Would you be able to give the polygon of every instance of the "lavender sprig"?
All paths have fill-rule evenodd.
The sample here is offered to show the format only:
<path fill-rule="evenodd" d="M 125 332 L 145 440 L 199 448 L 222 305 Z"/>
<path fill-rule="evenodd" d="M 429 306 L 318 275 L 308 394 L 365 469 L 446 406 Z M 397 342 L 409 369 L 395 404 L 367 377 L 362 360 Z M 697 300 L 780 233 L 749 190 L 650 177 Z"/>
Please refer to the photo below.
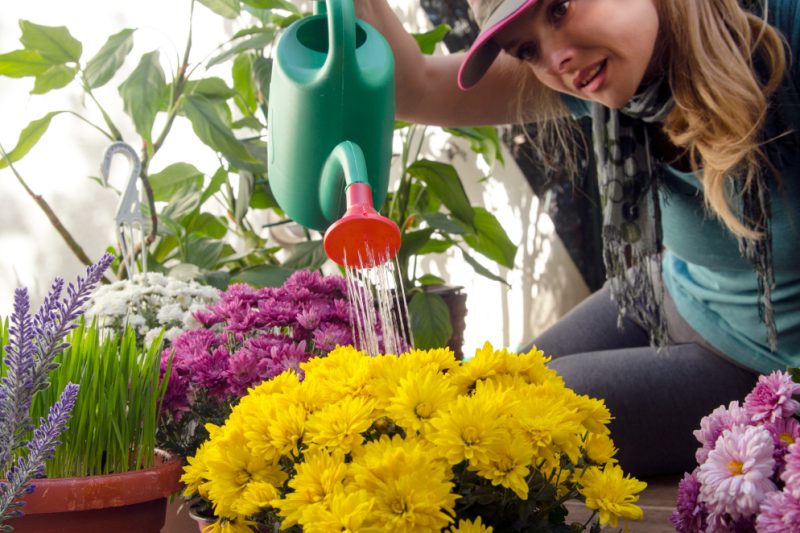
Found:
<path fill-rule="evenodd" d="M 16 289 L 15 294 L 14 309 L 12 315 L 5 361 L 7 372 L 0 385 L 0 420 L 5 421 L 0 428 L 0 465 L 6 465 L 14 448 L 14 443 L 19 443 L 19 436 L 30 429 L 29 416 L 33 384 L 33 373 L 34 353 L 32 324 L 29 312 L 30 305 L 27 289 Z"/>
<path fill-rule="evenodd" d="M 19 501 L 24 495 L 33 491 L 35 486 L 30 482 L 34 479 L 44 477 L 45 461 L 53 457 L 55 448 L 59 444 L 58 437 L 65 430 L 78 395 L 79 385 L 68 383 L 62 392 L 59 400 L 50 408 L 47 418 L 40 419 L 39 427 L 34 430 L 33 438 L 27 443 L 28 453 L 26 457 L 20 457 L 12 468 L 7 472 L 5 482 L 0 483 L 0 531 L 11 531 L 10 526 L 2 526 L 3 521 L 17 517 L 23 513 L 18 509 L 25 504 Z"/>

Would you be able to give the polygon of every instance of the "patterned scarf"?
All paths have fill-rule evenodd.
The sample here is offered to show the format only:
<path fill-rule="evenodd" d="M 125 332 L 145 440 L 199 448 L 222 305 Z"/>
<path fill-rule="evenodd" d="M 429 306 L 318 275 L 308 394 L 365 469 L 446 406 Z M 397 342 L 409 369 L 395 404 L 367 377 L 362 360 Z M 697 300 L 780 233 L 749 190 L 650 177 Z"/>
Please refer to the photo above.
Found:
<path fill-rule="evenodd" d="M 603 215 L 603 257 L 612 295 L 619 311 L 618 326 L 622 326 L 623 317 L 628 316 L 648 329 L 652 346 L 662 347 L 668 345 L 669 338 L 665 317 L 662 313 L 663 288 L 654 286 L 653 279 L 660 276 L 660 254 L 662 246 L 661 219 L 658 194 L 661 177 L 661 165 L 651 156 L 648 124 L 658 125 L 664 121 L 674 105 L 666 78 L 638 92 L 624 108 L 615 111 L 595 102 L 592 107 L 594 149 L 597 161 L 599 185 Z M 765 238 L 758 241 L 739 239 L 740 250 L 753 264 L 759 279 L 759 308 L 767 329 L 767 340 L 775 351 L 776 334 L 770 301 L 773 277 L 769 228 L 765 221 L 770 219 L 769 190 L 763 178 L 759 176 L 739 207 L 745 220 L 762 221 L 756 227 L 765 233 Z M 628 265 L 639 265 L 629 270 Z"/>

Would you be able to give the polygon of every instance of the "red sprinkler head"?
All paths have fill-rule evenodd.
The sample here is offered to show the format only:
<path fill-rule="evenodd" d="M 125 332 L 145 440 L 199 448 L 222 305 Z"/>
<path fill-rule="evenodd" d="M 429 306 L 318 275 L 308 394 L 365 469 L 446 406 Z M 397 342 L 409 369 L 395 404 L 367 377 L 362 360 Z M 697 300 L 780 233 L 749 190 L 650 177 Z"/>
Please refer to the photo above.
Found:
<path fill-rule="evenodd" d="M 394 258 L 400 247 L 401 240 L 399 228 L 394 222 L 378 213 L 373 207 L 371 187 L 365 183 L 353 183 L 346 188 L 347 208 L 346 213 L 326 230 L 324 238 L 324 248 L 328 257 L 340 265 L 353 268 L 369 268 L 385 263 Z"/>

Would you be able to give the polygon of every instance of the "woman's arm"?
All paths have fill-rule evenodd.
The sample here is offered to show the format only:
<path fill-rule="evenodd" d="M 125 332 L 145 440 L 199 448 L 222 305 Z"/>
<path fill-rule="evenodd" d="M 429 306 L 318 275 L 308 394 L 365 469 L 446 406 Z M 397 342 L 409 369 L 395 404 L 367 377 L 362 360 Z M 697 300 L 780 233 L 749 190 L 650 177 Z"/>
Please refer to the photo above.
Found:
<path fill-rule="evenodd" d="M 457 84 L 457 74 L 463 55 L 430 56 L 422 54 L 415 40 L 405 29 L 386 0 L 354 0 L 356 16 L 373 26 L 387 39 L 393 50 L 395 62 L 396 109 L 398 118 L 416 123 L 455 127 L 513 123 L 519 121 L 517 100 L 523 80 L 529 97 L 532 91 L 543 89 L 528 67 L 502 52 L 481 81 L 468 91 L 461 91 Z M 538 115 L 534 98 L 526 98 L 525 121 L 534 120 Z"/>

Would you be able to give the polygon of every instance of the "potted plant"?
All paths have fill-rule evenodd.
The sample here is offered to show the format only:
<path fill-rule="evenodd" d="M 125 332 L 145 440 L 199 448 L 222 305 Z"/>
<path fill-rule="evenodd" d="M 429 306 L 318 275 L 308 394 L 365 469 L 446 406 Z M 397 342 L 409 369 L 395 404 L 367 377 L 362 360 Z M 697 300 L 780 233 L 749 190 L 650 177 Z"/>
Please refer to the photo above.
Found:
<path fill-rule="evenodd" d="M 69 428 L 60 435 L 61 443 L 45 465 L 44 472 L 47 478 L 38 482 L 41 490 L 23 498 L 25 515 L 10 524 L 20 532 L 109 530 L 120 531 L 158 531 L 164 523 L 167 497 L 179 489 L 178 475 L 182 464 L 180 457 L 156 449 L 156 424 L 166 382 L 160 379 L 160 336 L 146 350 L 142 350 L 131 325 L 109 335 L 95 324 L 87 325 L 83 320 L 68 338 L 69 347 L 53 361 L 59 366 L 50 373 L 51 386 L 35 398 L 31 407 L 31 416 L 36 419 L 70 383 L 82 384 L 74 405 Z"/>
<path fill-rule="evenodd" d="M 796 399 L 800 394 L 800 371 L 795 368 L 760 376 L 754 388 L 743 400 L 720 406 L 701 420 L 700 426 L 694 433 L 699 445 L 696 455 L 698 466 L 679 482 L 676 508 L 669 520 L 679 533 L 756 531 L 770 533 L 793 531 L 800 515 L 800 403 Z"/>
<path fill-rule="evenodd" d="M 113 257 L 107 255 L 88 269 L 85 277 L 79 277 L 75 284 L 68 287 L 66 296 L 62 298 L 63 280 L 57 277 L 35 316 L 30 315 L 30 303 L 27 289 L 17 289 L 10 328 L 7 320 L 0 323 L 0 344 L 6 356 L 0 361 L 0 443 L 0 465 L 5 474 L 0 485 L 0 530 L 9 531 L 15 529 L 5 522 L 23 516 L 25 494 L 29 498 L 45 475 L 45 461 L 52 458 L 60 436 L 66 428 L 81 385 L 73 382 L 65 382 L 57 394 L 51 394 L 49 400 L 42 401 L 42 396 L 51 390 L 50 374 L 59 367 L 58 357 L 69 344 L 64 342 L 64 337 L 76 327 L 75 321 L 84 313 L 82 307 L 110 264 Z M 39 427 L 32 426 L 31 405 L 38 402 Z"/>
<path fill-rule="evenodd" d="M 347 299 L 346 283 L 342 277 L 301 270 L 293 273 L 281 287 L 258 289 L 245 284 L 234 284 L 221 294 L 218 302 L 194 313 L 202 327 L 181 333 L 161 355 L 162 375 L 170 377 L 158 424 L 158 445 L 185 457 L 193 456 L 199 445 L 208 438 L 208 424 L 221 424 L 229 416 L 231 409 L 249 389 L 288 370 L 302 374 L 300 365 L 313 357 L 323 357 L 336 346 L 352 344 L 351 306 Z M 210 513 L 210 503 L 202 498 L 195 497 L 189 502 L 193 512 L 201 518 Z"/>
<path fill-rule="evenodd" d="M 315 358 L 301 365 L 304 381 L 292 370 L 252 389 L 233 410 L 223 426 L 211 426 L 211 436 L 190 460 L 183 477 L 189 493 L 203 496 L 213 502 L 218 528 L 239 531 L 338 531 L 343 530 L 426 531 L 599 531 L 602 525 L 642 519 L 643 512 L 635 503 L 646 484 L 624 474 L 614 459 L 615 449 L 607 426 L 612 416 L 602 401 L 574 394 L 546 364 L 549 359 L 536 349 L 524 355 L 496 349 L 487 343 L 466 362 L 457 361 L 449 349 L 413 350 L 406 354 L 371 357 L 350 347 L 339 347 L 324 358 Z M 578 499 L 595 513 L 586 523 L 567 524 L 565 502 Z"/>
<path fill-rule="evenodd" d="M 224 22 L 233 21 L 240 29 L 231 38 L 208 49 L 197 50 L 199 41 L 191 30 L 196 1 L 188 2 L 185 24 L 190 28 L 182 53 L 172 73 L 165 72 L 160 51 L 155 49 L 136 58 L 129 57 L 138 31 L 133 28 L 115 28 L 101 48 L 88 57 L 81 42 L 64 26 L 52 27 L 21 19 L 20 48 L 0 54 L 0 75 L 32 81 L 34 98 L 46 98 L 55 91 L 70 91 L 87 106 L 53 110 L 25 125 L 13 149 L 0 151 L 0 169 L 9 167 L 82 263 L 90 263 L 85 252 L 46 200 L 32 190 L 13 164 L 33 150 L 52 122 L 76 118 L 110 144 L 120 142 L 136 148 L 132 183 L 143 195 L 142 206 L 144 246 L 132 250 L 140 265 L 144 252 L 149 270 L 198 281 L 224 289 L 230 281 L 277 287 L 294 269 L 319 267 L 320 257 L 302 253 L 283 264 L 278 255 L 280 248 L 266 239 L 262 226 L 246 215 L 254 210 L 277 210 L 266 175 L 266 101 L 269 96 L 270 48 L 280 30 L 304 13 L 287 0 L 227 0 L 223 2 L 202 1 L 200 9 L 210 9 Z M 162 150 L 180 121 L 187 123 L 196 137 L 220 160 L 218 168 L 203 172 L 191 163 L 194 153 L 167 160 Z M 116 98 L 102 99 L 99 94 L 109 83 L 117 84 Z M 108 183 L 95 179 L 111 191 L 126 188 L 112 176 Z M 113 265 L 119 277 L 131 277 L 123 263 Z M 124 64 L 136 66 L 121 80 Z M 117 242 L 115 256 L 123 255 Z"/>

